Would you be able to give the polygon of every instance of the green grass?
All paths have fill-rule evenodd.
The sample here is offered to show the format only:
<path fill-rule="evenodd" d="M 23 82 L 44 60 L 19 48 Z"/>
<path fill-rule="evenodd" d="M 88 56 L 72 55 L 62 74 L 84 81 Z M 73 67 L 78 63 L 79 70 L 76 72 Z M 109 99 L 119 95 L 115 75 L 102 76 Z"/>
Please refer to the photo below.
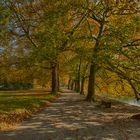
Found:
<path fill-rule="evenodd" d="M 32 92 L 28 91 L 20 92 L 16 91 L 15 93 L 12 91 L 9 91 L 5 92 L 0 92 L 0 130 L 2 130 L 8 127 L 20 122 L 26 118 L 30 117 L 31 115 L 39 110 L 44 107 L 47 106 L 48 101 L 52 101 L 56 98 L 55 97 L 54 95 L 51 95 L 46 92 L 42 91 L 43 92 L 39 91 L 40 92 L 36 91 Z"/>

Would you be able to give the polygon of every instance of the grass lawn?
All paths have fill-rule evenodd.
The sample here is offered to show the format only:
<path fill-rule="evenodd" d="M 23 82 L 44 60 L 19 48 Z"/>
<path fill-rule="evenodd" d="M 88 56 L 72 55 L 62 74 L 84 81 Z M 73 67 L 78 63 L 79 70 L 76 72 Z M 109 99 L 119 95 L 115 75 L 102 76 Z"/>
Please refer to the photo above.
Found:
<path fill-rule="evenodd" d="M 48 94 L 50 92 L 40 91 L 30 90 L 32 91 L 6 91 L 0 92 L 0 130 L 4 130 L 13 126 L 18 123 L 19 123 L 26 118 L 28 118 L 34 113 L 40 110 L 49 104 L 49 102 L 53 101 L 56 97 L 52 95 Z"/>

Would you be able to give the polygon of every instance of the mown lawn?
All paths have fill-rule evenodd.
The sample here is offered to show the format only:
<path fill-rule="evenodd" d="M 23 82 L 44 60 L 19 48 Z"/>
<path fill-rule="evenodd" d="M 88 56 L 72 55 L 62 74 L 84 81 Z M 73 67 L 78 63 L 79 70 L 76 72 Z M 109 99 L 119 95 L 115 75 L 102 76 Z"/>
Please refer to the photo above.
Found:
<path fill-rule="evenodd" d="M 57 97 L 54 96 L 47 93 L 49 92 L 41 91 L 21 91 L 9 91 L 5 92 L 0 92 L 0 130 L 4 130 L 15 125 L 15 124 L 19 123 L 26 118 L 28 118 L 34 113 L 40 110 L 45 107 Z"/>

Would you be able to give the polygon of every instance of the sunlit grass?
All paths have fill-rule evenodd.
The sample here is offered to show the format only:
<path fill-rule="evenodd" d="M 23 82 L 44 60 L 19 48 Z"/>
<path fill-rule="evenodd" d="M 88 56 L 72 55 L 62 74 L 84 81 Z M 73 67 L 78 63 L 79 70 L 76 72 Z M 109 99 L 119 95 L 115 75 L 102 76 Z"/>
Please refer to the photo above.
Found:
<path fill-rule="evenodd" d="M 20 122 L 24 119 L 29 117 L 35 112 L 46 106 L 47 106 L 48 102 L 54 100 L 56 97 L 52 95 L 48 94 L 48 92 L 43 91 L 31 92 L 27 91 L 21 92 L 18 91 L 14 92 L 6 91 L 8 92 L 0 92 L 0 130 L 4 129 L 5 128 Z"/>

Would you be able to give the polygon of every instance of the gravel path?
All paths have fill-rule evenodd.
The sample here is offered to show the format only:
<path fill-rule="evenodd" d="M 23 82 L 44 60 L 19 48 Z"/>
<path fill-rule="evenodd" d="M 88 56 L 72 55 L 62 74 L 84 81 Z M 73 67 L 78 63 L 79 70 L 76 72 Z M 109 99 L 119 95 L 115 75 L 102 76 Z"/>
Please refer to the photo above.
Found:
<path fill-rule="evenodd" d="M 73 93 L 65 89 L 65 93 L 62 93 L 62 96 L 49 107 L 48 107 L 43 111 L 39 114 L 34 115 L 32 118 L 24 122 L 19 126 L 18 126 L 12 130 L 5 132 L 0 132 L 0 140 L 140 140 L 140 120 L 133 120 L 129 119 L 129 115 L 140 112 L 140 108 L 131 107 L 122 105 L 114 104 L 112 108 L 106 109 L 84 101 L 84 96 L 81 96 L 77 93 Z"/>

